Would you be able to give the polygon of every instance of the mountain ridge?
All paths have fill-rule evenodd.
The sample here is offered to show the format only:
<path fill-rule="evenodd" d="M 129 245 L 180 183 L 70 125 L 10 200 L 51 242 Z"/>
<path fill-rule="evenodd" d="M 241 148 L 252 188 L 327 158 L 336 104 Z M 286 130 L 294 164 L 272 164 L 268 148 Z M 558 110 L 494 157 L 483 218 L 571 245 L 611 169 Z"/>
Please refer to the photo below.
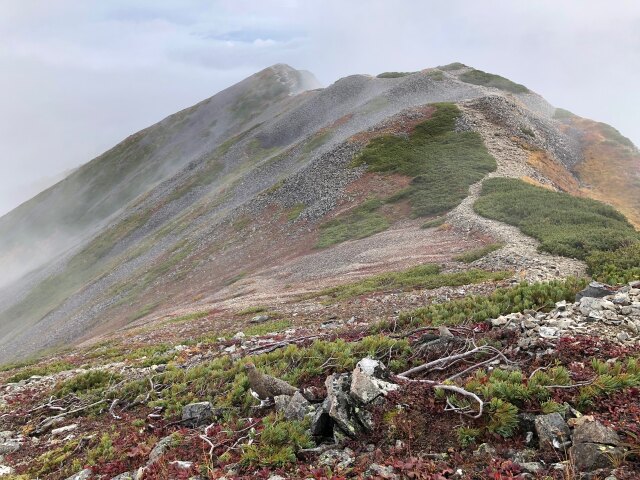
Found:
<path fill-rule="evenodd" d="M 60 335 L 60 325 L 77 324 L 73 337 L 84 337 L 115 303 L 115 311 L 130 311 L 136 303 L 139 312 L 153 311 L 163 303 L 149 288 L 187 259 L 198 255 L 202 271 L 213 268 L 203 256 L 204 245 L 215 249 L 207 225 L 221 223 L 232 236 L 255 220 L 254 213 L 238 214 L 247 201 L 268 209 L 263 199 L 272 188 L 279 209 L 297 209 L 304 206 L 296 218 L 310 223 L 311 229 L 340 202 L 345 189 L 364 173 L 346 166 L 366 143 L 356 139 L 359 134 L 387 121 L 396 129 L 412 117 L 423 120 L 429 117 L 416 106 L 450 100 L 465 106 L 458 128 L 476 130 L 483 121 L 489 134 L 508 138 L 493 154 L 499 157 L 502 149 L 512 150 L 519 158 L 516 175 L 562 191 L 564 182 L 580 182 L 575 166 L 585 164 L 578 122 L 553 119 L 556 109 L 525 87 L 513 89 L 509 80 L 481 72 L 469 83 L 459 79 L 476 70 L 459 64 L 386 78 L 358 75 L 346 77 L 325 88 L 298 94 L 292 92 L 316 85 L 308 76 L 281 64 L 268 68 L 208 99 L 173 115 L 133 135 L 74 174 L 88 181 L 90 166 L 127 165 L 127 157 L 145 165 L 147 136 L 162 137 L 162 129 L 190 144 L 187 156 L 180 149 L 159 159 L 180 159 L 175 171 L 148 184 L 143 183 L 119 201 L 119 189 L 105 189 L 106 195 L 91 205 L 80 204 L 80 218 L 104 218 L 108 223 L 96 237 L 93 227 L 85 230 L 85 239 L 72 246 L 66 258 L 34 273 L 24 288 L 19 284 L 0 299 L 3 335 L 23 335 L 10 326 L 20 319 L 27 327 L 37 322 L 41 331 L 55 332 L 46 335 Z M 219 133 L 214 140 L 197 138 L 205 122 L 222 123 L 230 117 L 231 133 Z M 531 152 L 546 152 L 553 167 L 545 173 L 531 159 Z M 622 196 L 617 202 L 635 218 L 636 207 Z M 583 188 L 579 194 L 602 198 L 607 194 Z M 237 272 L 212 288 L 223 288 L 224 281 L 249 272 L 235 266 Z M 114 217 L 104 216 L 116 207 L 126 209 Z M 194 288 L 210 283 L 201 278 L 193 283 Z M 123 313 L 117 313 L 119 326 L 127 322 Z M 132 177 L 127 177 L 117 185 L 131 185 Z M 297 229 L 295 220 L 281 227 Z M 172 150 L 161 142 L 158 151 Z M 602 162 L 597 155 L 591 155 L 592 163 Z M 474 125 L 473 112 L 482 112 Z M 506 89 L 482 85 L 485 81 Z M 634 165 L 632 156 L 621 160 Z M 3 217 L 4 223 L 18 212 Z M 211 113 L 198 114 L 202 108 Z"/>

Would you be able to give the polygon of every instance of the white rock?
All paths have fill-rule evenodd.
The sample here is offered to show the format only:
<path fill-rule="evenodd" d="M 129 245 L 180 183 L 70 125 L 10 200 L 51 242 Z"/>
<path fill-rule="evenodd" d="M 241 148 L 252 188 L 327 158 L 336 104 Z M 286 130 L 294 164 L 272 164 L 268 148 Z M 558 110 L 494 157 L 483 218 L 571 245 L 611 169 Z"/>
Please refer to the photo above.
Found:
<path fill-rule="evenodd" d="M 0 465 L 0 476 L 4 476 L 13 475 L 15 472 L 13 468 L 9 466 L 4 465 Z"/>
<path fill-rule="evenodd" d="M 502 316 L 499 317 L 491 320 L 491 322 L 492 326 L 496 327 L 505 325 L 508 323 L 508 319 L 506 317 Z"/>
<path fill-rule="evenodd" d="M 541 327 L 539 333 L 540 336 L 544 338 L 555 338 L 558 331 L 558 329 L 557 328 L 549 327 Z"/>

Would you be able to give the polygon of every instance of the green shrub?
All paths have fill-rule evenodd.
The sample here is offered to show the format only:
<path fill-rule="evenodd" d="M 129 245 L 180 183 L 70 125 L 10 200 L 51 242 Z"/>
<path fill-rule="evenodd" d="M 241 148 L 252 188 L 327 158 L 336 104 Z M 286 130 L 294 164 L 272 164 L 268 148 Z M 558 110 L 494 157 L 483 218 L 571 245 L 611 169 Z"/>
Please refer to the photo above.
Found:
<path fill-rule="evenodd" d="M 473 428 L 461 426 L 456 429 L 456 434 L 458 442 L 461 447 L 465 448 L 472 444 L 476 442 L 476 440 L 481 434 L 481 430 L 477 428 Z"/>
<path fill-rule="evenodd" d="M 629 148 L 634 148 L 633 142 L 628 138 L 622 135 L 618 130 L 611 126 L 605 123 L 598 123 L 600 133 L 608 140 Z"/>
<path fill-rule="evenodd" d="M 384 72 L 377 75 L 377 78 L 397 78 L 407 76 L 418 72 Z"/>
<path fill-rule="evenodd" d="M 627 283 L 634 280 L 640 280 L 640 241 L 611 252 L 603 252 L 599 251 L 591 253 L 586 259 L 590 274 L 597 280 L 605 283 L 614 284 Z"/>
<path fill-rule="evenodd" d="M 290 208 L 287 214 L 287 220 L 290 221 L 295 221 L 300 215 L 304 210 L 306 208 L 305 204 L 301 203 L 299 203 Z"/>
<path fill-rule="evenodd" d="M 440 267 L 433 264 L 419 265 L 400 272 L 388 272 L 356 282 L 324 289 L 307 297 L 330 296 L 338 300 L 342 300 L 372 292 L 419 288 L 431 289 L 446 286 L 458 286 L 504 279 L 509 276 L 509 272 L 491 272 L 475 269 L 467 271 L 451 273 L 440 273 Z"/>
<path fill-rule="evenodd" d="M 32 376 L 44 376 L 54 374 L 63 371 L 72 369 L 75 367 L 67 361 L 57 361 L 55 362 L 43 365 L 24 368 L 7 379 L 7 383 L 18 382 L 24 379 L 28 379 Z"/>
<path fill-rule="evenodd" d="M 527 127 L 522 127 L 521 130 L 522 133 L 530 137 L 535 138 L 535 132 L 531 129 Z"/>
<path fill-rule="evenodd" d="M 105 432 L 102 435 L 98 444 L 87 452 L 87 463 L 90 465 L 95 465 L 99 462 L 106 462 L 115 458 L 116 452 L 113 445 L 113 440 L 110 433 Z"/>
<path fill-rule="evenodd" d="M 438 81 L 443 81 L 445 77 L 443 72 L 439 70 L 430 70 L 426 72 L 426 75 L 433 80 Z"/>
<path fill-rule="evenodd" d="M 244 315 L 255 314 L 264 312 L 268 310 L 268 307 L 264 306 L 252 306 L 241 310 L 238 313 L 238 315 Z"/>
<path fill-rule="evenodd" d="M 598 251 L 611 251 L 638 241 L 639 235 L 623 216 L 613 208 L 595 200 L 580 198 L 528 184 L 520 180 L 504 178 L 495 178 L 484 181 L 480 198 L 475 202 L 474 210 L 481 215 L 519 227 L 522 232 L 541 241 L 540 249 L 553 254 L 581 259 L 585 259 L 590 253 Z"/>
<path fill-rule="evenodd" d="M 248 336 L 255 336 L 264 335 L 268 333 L 282 331 L 290 328 L 292 324 L 290 320 L 282 319 L 274 319 L 274 320 L 259 324 L 249 326 L 243 329 L 243 332 Z"/>
<path fill-rule="evenodd" d="M 559 300 L 573 301 L 577 292 L 586 286 L 587 280 L 581 279 L 569 278 L 565 280 L 531 284 L 523 283 L 513 288 L 498 289 L 490 295 L 484 296 L 474 295 L 444 303 L 425 306 L 408 312 L 401 313 L 396 326 L 409 325 L 435 325 L 446 324 L 453 325 L 468 322 L 480 322 L 506 314 L 531 309 L 552 309 Z M 386 322 L 380 322 L 373 329 L 387 328 L 391 325 Z"/>
<path fill-rule="evenodd" d="M 325 223 L 320 226 L 320 235 L 315 247 L 318 248 L 323 248 L 352 239 L 359 239 L 364 238 L 385 230 L 389 227 L 390 223 L 384 216 L 376 211 L 384 203 L 378 199 L 372 199 L 338 217 Z"/>
<path fill-rule="evenodd" d="M 380 335 L 373 335 L 356 342 L 348 342 L 339 339 L 334 341 L 316 341 L 304 348 L 292 345 L 264 354 L 247 357 L 245 361 L 251 361 L 263 372 L 280 377 L 296 386 L 301 379 L 324 375 L 331 371 L 342 372 L 352 370 L 358 360 L 366 356 L 374 358 L 393 358 L 388 366 L 396 371 L 406 367 L 406 363 L 411 351 L 406 340 L 393 339 Z M 249 393 L 249 383 L 241 362 L 235 362 L 226 356 L 208 362 L 204 362 L 186 370 L 170 364 L 166 371 L 158 375 L 154 382 L 169 386 L 158 396 L 152 393 L 148 399 L 150 407 L 163 407 L 168 417 L 179 413 L 184 405 L 194 401 L 210 400 L 218 406 L 237 409 L 241 412 L 249 413 L 251 406 L 255 404 L 255 400 Z M 140 396 L 144 399 L 149 392 L 149 383 L 146 378 L 125 383 L 114 393 L 115 397 L 131 401 Z"/>
<path fill-rule="evenodd" d="M 518 412 L 517 407 L 510 403 L 497 398 L 491 398 L 487 407 L 489 415 L 489 422 L 486 428 L 492 433 L 496 433 L 504 437 L 508 437 L 512 436 L 518 426 L 519 421 L 517 416 Z"/>
<path fill-rule="evenodd" d="M 73 456 L 78 446 L 78 440 L 73 440 L 59 447 L 53 448 L 44 453 L 31 461 L 29 471 L 35 478 L 41 478 L 45 475 L 57 473 L 69 472 L 70 465 L 65 465 L 68 459 Z"/>
<path fill-rule="evenodd" d="M 529 89 L 523 85 L 514 82 L 501 76 L 474 69 L 460 75 L 459 79 L 464 82 L 483 86 L 495 88 L 514 93 L 528 93 Z"/>
<path fill-rule="evenodd" d="M 459 62 L 455 62 L 442 66 L 437 67 L 441 70 L 446 71 L 458 70 L 462 68 L 466 68 L 467 66 L 466 65 Z"/>
<path fill-rule="evenodd" d="M 569 111 L 561 108 L 556 108 L 554 112 L 553 118 L 558 120 L 562 120 L 574 118 L 576 117 L 576 115 Z"/>
<path fill-rule="evenodd" d="M 504 245 L 500 243 L 493 243 L 476 249 L 470 250 L 464 253 L 454 257 L 454 260 L 465 263 L 471 263 L 479 259 L 484 257 L 490 253 L 500 249 Z"/>
<path fill-rule="evenodd" d="M 75 376 L 58 384 L 54 390 L 54 396 L 61 397 L 72 393 L 79 394 L 84 394 L 103 391 L 109 386 L 115 384 L 122 379 L 121 375 L 105 370 L 92 370 Z"/>
<path fill-rule="evenodd" d="M 307 430 L 309 422 L 287 421 L 277 415 L 270 415 L 263 420 L 264 427 L 260 433 L 257 442 L 243 448 L 241 463 L 247 466 L 258 467 L 282 467 L 296 461 L 296 452 L 303 448 L 310 448 L 315 445 L 309 435 Z"/>

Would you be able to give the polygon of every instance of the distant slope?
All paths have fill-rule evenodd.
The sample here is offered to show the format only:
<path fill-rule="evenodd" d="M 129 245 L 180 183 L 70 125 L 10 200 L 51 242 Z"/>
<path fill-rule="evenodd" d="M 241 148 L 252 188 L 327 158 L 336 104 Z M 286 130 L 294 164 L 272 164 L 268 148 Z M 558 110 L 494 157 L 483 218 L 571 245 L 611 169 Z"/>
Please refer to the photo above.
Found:
<path fill-rule="evenodd" d="M 115 147 L 80 168 L 60 182 L 36 196 L 0 219 L 0 263 L 3 269 L 0 287 L 14 281 L 26 272 L 41 265 L 88 236 L 104 222 L 139 195 L 149 190 L 152 186 L 176 173 L 180 168 L 210 151 L 225 140 L 257 121 L 256 114 L 272 103 L 308 88 L 315 88 L 319 85 L 308 73 L 300 72 L 283 65 L 276 65 L 254 75 L 207 100 L 173 115 L 156 124 L 129 137 Z"/>
<path fill-rule="evenodd" d="M 559 108 L 554 116 L 563 124 L 563 128 L 569 131 L 579 132 L 584 151 L 584 159 L 571 169 L 592 197 L 608 203 L 614 206 L 627 216 L 636 227 L 640 227 L 640 153 L 635 145 L 614 128 L 606 124 L 579 117 Z"/>

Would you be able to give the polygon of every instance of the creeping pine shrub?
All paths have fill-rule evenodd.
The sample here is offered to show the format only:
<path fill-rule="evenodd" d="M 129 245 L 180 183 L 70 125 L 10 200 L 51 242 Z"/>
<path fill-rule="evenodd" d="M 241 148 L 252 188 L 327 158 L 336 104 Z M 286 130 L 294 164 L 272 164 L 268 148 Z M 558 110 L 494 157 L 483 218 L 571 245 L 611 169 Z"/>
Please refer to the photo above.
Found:
<path fill-rule="evenodd" d="M 481 196 L 474 204 L 475 211 L 481 215 L 516 226 L 524 233 L 541 241 L 540 249 L 553 254 L 582 259 L 597 251 L 612 251 L 640 241 L 640 236 L 622 214 L 606 204 L 590 199 L 574 197 L 565 193 L 551 191 L 547 189 L 531 185 L 517 179 L 493 178 L 483 182 Z"/>
<path fill-rule="evenodd" d="M 44 376 L 75 368 L 74 366 L 68 362 L 64 361 L 58 361 L 40 366 L 26 367 L 19 371 L 7 379 L 8 383 L 18 382 L 24 379 L 28 379 L 32 376 Z"/>
<path fill-rule="evenodd" d="M 391 222 L 379 210 L 386 203 L 393 203 L 406 200 L 411 204 L 413 216 L 426 216 L 443 214 L 456 206 L 468 195 L 469 186 L 483 178 L 487 173 L 496 170 L 496 160 L 488 153 L 479 134 L 475 132 L 459 132 L 454 128 L 461 113 L 455 104 L 447 103 L 435 104 L 435 111 L 429 119 L 417 125 L 408 136 L 385 135 L 372 139 L 352 163 L 354 167 L 366 165 L 368 171 L 372 172 L 404 175 L 412 178 L 410 185 L 388 198 L 369 200 L 362 205 L 320 226 L 320 237 L 315 247 L 322 248 L 354 238 L 363 238 L 388 228 Z"/>
<path fill-rule="evenodd" d="M 388 365 L 391 370 L 396 371 L 405 368 L 411 351 L 408 342 L 403 339 L 394 339 L 381 335 L 373 335 L 356 342 L 347 342 L 340 339 L 333 341 L 316 341 L 305 347 L 293 345 L 264 354 L 248 357 L 247 361 L 253 362 L 262 372 L 282 378 L 294 385 L 299 385 L 303 380 L 332 372 L 342 372 L 353 370 L 358 359 L 368 356 L 374 358 L 392 358 Z M 147 400 L 150 407 L 163 406 L 167 417 L 178 414 L 184 405 L 205 398 L 222 407 L 232 407 L 240 412 L 249 413 L 256 400 L 249 394 L 249 382 L 241 362 L 234 362 L 228 357 L 221 357 L 208 362 L 204 362 L 186 370 L 170 364 L 164 372 L 153 380 L 168 386 L 160 396 L 152 392 Z M 131 400 L 138 398 L 143 401 L 149 393 L 148 381 L 144 379 L 131 381 L 120 386 L 114 394 L 117 398 Z"/>
<path fill-rule="evenodd" d="M 384 72 L 377 75 L 377 78 L 398 78 L 406 76 L 413 74 L 418 72 Z"/>
<path fill-rule="evenodd" d="M 256 442 L 244 447 L 241 459 L 241 463 L 247 466 L 260 467 L 281 467 L 296 461 L 296 452 L 301 449 L 315 446 L 307 431 L 310 422 L 286 421 L 278 415 L 271 414 L 264 419 L 264 427 L 261 431 Z"/>
<path fill-rule="evenodd" d="M 58 384 L 53 391 L 54 395 L 60 398 L 72 393 L 79 394 L 86 394 L 100 392 L 104 391 L 108 386 L 117 384 L 122 378 L 122 376 L 106 370 L 94 370 L 75 376 Z"/>
<path fill-rule="evenodd" d="M 481 430 L 477 428 L 473 428 L 461 426 L 456 429 L 456 434 L 459 445 L 464 448 L 476 442 L 477 438 L 481 435 Z"/>
<path fill-rule="evenodd" d="M 498 398 L 491 398 L 487 407 L 489 414 L 489 422 L 487 426 L 488 431 L 492 433 L 496 433 L 504 437 L 509 437 L 513 435 L 518 425 L 518 410 L 516 406 Z"/>
<path fill-rule="evenodd" d="M 496 88 L 514 93 L 528 93 L 529 89 L 523 85 L 514 82 L 501 76 L 474 69 L 460 75 L 459 79 L 464 82 L 479 85 Z"/>
<path fill-rule="evenodd" d="M 597 280 L 603 282 L 611 284 L 620 284 L 627 283 L 634 280 L 640 280 L 640 242 L 636 242 L 632 244 L 614 251 L 605 252 L 599 251 L 594 252 L 589 255 L 586 260 L 590 274 Z"/>
<path fill-rule="evenodd" d="M 430 289 L 445 286 L 453 286 L 466 285 L 491 280 L 501 280 L 509 276 L 509 272 L 492 272 L 475 269 L 462 272 L 448 273 L 441 273 L 439 265 L 431 264 L 424 264 L 398 272 L 388 272 L 370 277 L 360 281 L 328 288 L 309 295 L 309 297 L 324 296 L 331 296 L 339 300 L 345 299 L 372 292 L 414 288 L 423 288 Z"/>
<path fill-rule="evenodd" d="M 556 302 L 563 300 L 572 301 L 578 291 L 585 287 L 588 282 L 584 279 L 569 278 L 565 280 L 530 284 L 524 282 L 514 288 L 498 289 L 488 296 L 473 295 L 441 304 L 433 304 L 400 314 L 396 326 L 411 325 L 415 326 L 424 324 L 435 325 L 447 324 L 452 325 L 468 322 L 479 322 L 505 314 L 522 311 L 526 309 L 552 309 Z M 382 322 L 373 326 L 374 331 L 393 327 L 387 322 Z"/>
<path fill-rule="evenodd" d="M 51 449 L 34 459 L 30 463 L 30 473 L 36 478 L 41 478 L 42 476 L 54 473 L 60 473 L 69 472 L 69 467 L 63 467 L 68 458 L 72 456 L 77 448 L 79 443 L 78 440 L 73 440 L 59 447 Z"/>
<path fill-rule="evenodd" d="M 468 194 L 468 187 L 496 168 L 495 159 L 488 153 L 479 134 L 472 132 L 455 132 L 456 121 L 460 115 L 460 110 L 452 103 L 436 103 L 436 109 L 431 118 L 417 125 L 408 137 L 386 135 L 373 139 L 353 162 L 354 166 L 367 165 L 369 171 L 383 173 L 396 173 L 412 177 L 411 185 L 387 200 L 391 202 L 409 199 L 414 216 L 436 215 L 446 212 L 460 203 Z"/>
<path fill-rule="evenodd" d="M 597 374 L 596 378 L 592 383 L 581 388 L 577 398 L 577 403 L 579 408 L 587 408 L 593 405 L 596 398 L 607 395 L 628 388 L 640 386 L 640 363 L 638 358 L 630 357 L 623 361 L 606 362 L 596 359 L 592 359 L 591 366 Z"/>

